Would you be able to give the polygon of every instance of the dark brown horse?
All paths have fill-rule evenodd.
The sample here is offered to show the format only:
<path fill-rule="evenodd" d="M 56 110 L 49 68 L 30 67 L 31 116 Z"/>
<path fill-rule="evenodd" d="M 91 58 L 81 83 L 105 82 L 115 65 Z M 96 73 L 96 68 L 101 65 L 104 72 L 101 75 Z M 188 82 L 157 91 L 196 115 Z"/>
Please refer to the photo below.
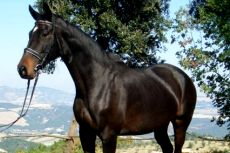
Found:
<path fill-rule="evenodd" d="M 32 16 L 36 21 L 34 28 L 31 31 L 28 45 L 18 66 L 18 70 L 21 77 L 25 79 L 34 79 L 36 71 L 51 61 L 59 57 L 64 61 L 74 81 L 76 88 L 76 96 L 73 108 L 76 119 L 79 123 L 81 144 L 85 153 L 95 153 L 95 140 L 97 135 L 102 141 L 103 153 L 114 153 L 116 149 L 116 140 L 118 135 L 131 135 L 144 134 L 154 132 L 156 140 L 161 147 L 164 153 L 173 153 L 173 147 L 169 139 L 167 132 L 168 126 L 170 122 L 173 124 L 175 136 L 175 153 L 181 153 L 182 147 L 185 140 L 186 131 L 191 121 L 196 101 L 196 91 L 192 81 L 183 71 L 176 67 L 168 64 L 161 64 L 153 66 L 143 70 L 130 68 L 118 61 L 112 56 L 101 50 L 98 44 L 83 32 L 52 13 L 46 3 L 43 7 L 44 13 L 40 14 L 31 7 L 29 9 Z"/>

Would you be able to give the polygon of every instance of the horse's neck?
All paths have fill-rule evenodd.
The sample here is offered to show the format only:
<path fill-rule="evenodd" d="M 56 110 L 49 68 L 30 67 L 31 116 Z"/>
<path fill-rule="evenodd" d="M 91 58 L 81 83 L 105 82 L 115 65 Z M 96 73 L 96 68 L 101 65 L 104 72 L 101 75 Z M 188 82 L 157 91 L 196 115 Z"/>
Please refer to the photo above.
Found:
<path fill-rule="evenodd" d="M 107 55 L 101 51 L 99 46 L 90 38 L 83 33 L 78 29 L 71 29 L 71 33 L 72 32 L 69 36 L 65 38 L 65 40 L 69 47 L 71 51 L 71 61 L 63 59 L 74 81 L 77 88 L 77 93 L 80 95 L 86 95 L 89 90 L 90 86 L 92 86 L 95 80 L 95 77 L 102 74 L 99 73 L 103 71 L 102 69 L 107 67 L 106 66 L 110 63 Z"/>

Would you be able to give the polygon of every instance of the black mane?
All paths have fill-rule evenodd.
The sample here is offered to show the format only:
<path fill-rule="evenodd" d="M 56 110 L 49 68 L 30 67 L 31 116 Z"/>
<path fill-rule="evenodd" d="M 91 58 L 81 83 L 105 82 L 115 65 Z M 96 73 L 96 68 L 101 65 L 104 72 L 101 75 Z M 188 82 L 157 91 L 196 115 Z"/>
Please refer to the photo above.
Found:
<path fill-rule="evenodd" d="M 60 23 L 61 28 L 65 29 L 64 34 L 64 35 L 67 40 L 68 41 L 72 42 L 72 41 L 76 42 L 74 43 L 79 45 L 78 46 L 77 48 L 80 50 L 72 50 L 73 54 L 75 52 L 83 51 L 86 52 L 88 56 L 92 57 L 96 60 L 100 60 L 99 61 L 112 63 L 114 62 L 123 63 L 120 59 L 118 55 L 111 53 L 107 52 L 101 48 L 99 44 L 92 38 L 81 29 L 80 28 L 80 27 L 74 25 L 67 22 L 61 18 L 57 16 L 58 20 Z"/>

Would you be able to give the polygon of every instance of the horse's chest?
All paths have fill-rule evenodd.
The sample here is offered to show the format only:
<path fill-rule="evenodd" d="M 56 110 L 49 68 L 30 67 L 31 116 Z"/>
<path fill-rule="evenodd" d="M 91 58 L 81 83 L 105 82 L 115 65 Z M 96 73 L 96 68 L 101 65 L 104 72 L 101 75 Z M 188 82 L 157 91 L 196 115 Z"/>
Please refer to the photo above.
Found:
<path fill-rule="evenodd" d="M 76 120 L 79 122 L 77 123 L 81 123 L 83 122 L 88 124 L 92 127 L 96 128 L 96 124 L 90 112 L 88 107 L 86 106 L 85 102 L 81 99 L 76 99 L 74 103 L 74 107 L 73 107 Z"/>

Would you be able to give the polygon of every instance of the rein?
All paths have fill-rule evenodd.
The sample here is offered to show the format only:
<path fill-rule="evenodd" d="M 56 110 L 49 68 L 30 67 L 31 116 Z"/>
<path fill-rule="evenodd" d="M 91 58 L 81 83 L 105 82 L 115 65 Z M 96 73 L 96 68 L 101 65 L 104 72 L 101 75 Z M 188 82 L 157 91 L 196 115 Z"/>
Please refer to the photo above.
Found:
<path fill-rule="evenodd" d="M 1 129 L 0 132 L 2 132 L 8 129 L 14 125 L 17 121 L 24 117 L 27 113 L 31 104 L 34 93 L 38 80 L 39 76 L 39 72 L 37 72 L 36 75 L 33 87 L 31 93 L 29 101 L 27 106 L 26 108 L 28 94 L 30 86 L 30 80 L 28 80 L 27 84 L 27 88 L 24 100 L 21 111 L 18 118 L 12 122 L 8 124 L 4 125 L 1 125 L 0 128 L 4 128 L 5 129 Z"/>
<path fill-rule="evenodd" d="M 51 49 L 53 45 L 53 42 L 52 44 L 48 46 L 45 50 L 45 55 L 43 56 L 40 55 L 41 52 L 38 52 L 38 51 L 28 47 L 27 46 L 24 50 L 24 52 L 26 52 L 32 55 L 39 60 L 39 62 L 34 69 L 34 70 L 36 73 L 36 75 L 33 87 L 31 93 L 29 101 L 27 106 L 26 107 L 28 94 L 29 92 L 30 84 L 30 80 L 28 80 L 27 84 L 27 88 L 24 101 L 22 107 L 21 111 L 18 118 L 12 122 L 8 124 L 4 125 L 0 125 L 0 128 L 3 128 L 0 132 L 2 132 L 8 129 L 13 126 L 16 122 L 26 115 L 30 107 L 35 90 L 38 81 L 39 75 L 39 70 L 41 70 L 42 69 L 44 64 Z M 34 24 L 47 24 L 52 25 L 54 37 L 55 35 L 55 18 L 53 15 L 52 20 L 52 22 L 39 20 Z"/>

